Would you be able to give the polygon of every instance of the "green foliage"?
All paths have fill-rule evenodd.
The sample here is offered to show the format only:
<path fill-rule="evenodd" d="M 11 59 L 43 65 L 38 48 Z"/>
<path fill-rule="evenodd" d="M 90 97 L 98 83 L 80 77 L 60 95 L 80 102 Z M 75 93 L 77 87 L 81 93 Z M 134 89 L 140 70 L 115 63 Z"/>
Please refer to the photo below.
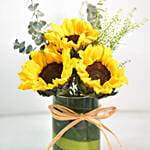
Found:
<path fill-rule="evenodd" d="M 126 35 L 128 34 L 126 33 L 133 32 L 135 30 L 136 30 L 146 23 L 149 20 L 147 19 L 142 20 L 144 21 L 138 22 L 133 22 L 131 21 L 134 13 L 136 10 L 136 8 L 133 8 L 130 13 L 129 13 L 125 19 L 122 19 L 121 15 L 122 9 L 119 10 L 114 16 L 110 18 L 108 14 L 108 10 L 106 8 L 103 20 L 101 20 L 101 24 L 99 28 L 99 25 L 96 26 L 101 32 L 100 36 L 98 38 L 93 44 L 103 44 L 112 48 L 112 50 L 115 50 L 120 43 L 121 39 Z"/>
<path fill-rule="evenodd" d="M 18 39 L 16 39 L 14 44 L 14 48 L 15 50 L 18 49 L 20 53 L 30 54 L 29 53 L 33 50 L 35 49 L 31 46 L 33 45 L 27 45 L 29 46 L 25 47 L 25 41 L 24 41 L 20 43 L 19 43 Z"/>
<path fill-rule="evenodd" d="M 116 14 L 112 17 L 110 17 L 108 13 L 108 9 L 103 10 L 103 4 L 105 0 L 99 0 L 97 6 L 95 6 L 91 4 L 86 1 L 82 2 L 82 4 L 80 10 L 80 16 L 82 20 L 84 20 L 83 9 L 84 5 L 88 6 L 87 7 L 87 19 L 92 25 L 96 29 L 101 31 L 101 33 L 97 40 L 93 42 L 93 45 L 102 44 L 103 44 L 112 48 L 112 50 L 115 50 L 118 46 L 123 37 L 128 34 L 128 33 L 138 29 L 148 21 L 148 19 L 144 19 L 143 21 L 139 22 L 132 22 L 132 18 L 134 13 L 136 10 L 136 8 L 133 8 L 126 17 L 124 20 L 121 13 L 122 11 L 122 9 L 118 10 Z"/>
<path fill-rule="evenodd" d="M 18 41 L 18 39 L 16 39 L 14 45 L 14 49 L 18 49 L 20 46 L 20 45 Z"/>
<path fill-rule="evenodd" d="M 45 26 L 46 22 L 44 21 L 39 21 L 41 22 L 33 21 L 35 22 L 31 21 L 30 22 L 28 26 L 28 32 L 32 37 L 32 41 L 33 39 L 36 45 L 40 45 L 46 41 L 46 40 L 43 33 L 42 34 L 41 29 Z"/>
<path fill-rule="evenodd" d="M 81 4 L 80 11 L 80 16 L 81 20 L 84 20 L 84 16 L 83 9 L 84 5 L 88 2 L 83 1 Z"/>
<path fill-rule="evenodd" d="M 97 19 L 96 15 L 97 13 L 97 7 L 91 4 L 88 4 L 87 7 L 87 20 L 91 23 L 94 28 L 95 28 L 95 23 Z M 99 23 L 100 23 L 100 22 L 99 21 Z"/>
<path fill-rule="evenodd" d="M 93 89 L 94 88 L 91 88 L 87 85 L 84 84 L 78 75 L 77 76 L 76 70 L 73 70 L 72 76 L 70 78 L 64 85 L 59 85 L 58 87 L 51 90 L 43 91 L 38 91 L 39 94 L 43 96 L 47 96 L 56 95 L 70 97 L 82 97 L 87 96 L 95 98 L 100 98 L 98 99 L 104 98 L 110 96 L 116 95 L 119 92 L 115 92 L 115 88 L 111 94 L 96 94 Z"/>
<path fill-rule="evenodd" d="M 101 19 L 103 19 L 103 15 L 102 14 L 104 10 L 103 11 L 102 5 L 103 7 L 103 2 L 107 0 L 99 0 L 99 1 L 97 5 L 97 10 L 95 16 L 95 26 L 94 24 L 95 28 L 99 29 L 103 28 L 101 26 Z"/>
<path fill-rule="evenodd" d="M 109 16 L 108 11 L 106 8 L 105 12 L 102 7 L 103 3 L 106 0 L 99 0 L 99 3 L 95 6 L 87 2 L 83 2 L 80 11 L 81 20 L 82 19 L 84 20 L 83 10 L 83 6 L 86 5 L 87 9 L 87 20 L 91 23 L 93 27 L 100 31 L 101 31 L 101 33 L 96 41 L 94 41 L 92 45 L 103 44 L 110 47 L 114 50 L 117 48 L 118 44 L 120 44 L 120 40 L 128 33 L 133 31 L 144 25 L 144 23 L 148 21 L 147 19 L 141 22 L 133 22 L 131 21 L 134 11 L 135 13 L 136 8 L 133 9 L 128 15 L 125 19 L 122 19 L 121 14 L 122 10 L 121 9 L 112 17 Z M 38 91 L 39 94 L 43 96 L 48 96 L 55 95 L 71 97 L 82 97 L 87 96 L 97 98 L 103 98 L 105 97 L 112 96 L 118 93 L 114 88 L 111 94 L 96 94 L 94 90 L 87 85 L 85 85 L 78 75 L 75 69 L 74 68 L 72 75 L 64 85 L 59 85 L 58 87 L 51 90 L 43 91 Z M 33 16 L 31 21 L 29 23 L 28 28 L 28 32 L 31 36 L 36 45 L 40 47 L 39 49 L 44 50 L 45 47 L 45 43 L 48 44 L 44 36 L 44 28 L 46 25 L 46 21 L 39 19 L 44 16 L 44 13 L 39 10 L 38 8 L 39 4 L 37 3 L 33 3 L 33 0 L 30 1 L 32 2 L 28 7 L 28 9 L 32 12 Z M 30 54 L 31 51 L 36 49 L 31 45 L 26 46 L 25 40 L 24 42 L 19 42 L 17 38 L 14 43 L 14 47 L 15 51 L 17 49 L 21 53 Z M 77 50 L 72 49 L 70 52 L 71 58 L 75 57 L 76 58 L 80 58 Z M 126 64 L 130 62 L 130 60 L 127 60 L 121 63 L 120 62 L 119 68 L 124 67 L 125 67 Z M 86 47 L 81 46 L 78 50 L 85 50 Z M 30 55 L 29 54 L 29 59 L 32 59 Z"/>
<path fill-rule="evenodd" d="M 31 12 L 32 10 L 33 16 L 33 17 L 37 18 L 33 21 L 30 21 L 28 27 L 28 33 L 32 36 L 32 40 L 34 40 L 35 44 L 38 46 L 45 42 L 46 40 L 44 36 L 44 33 L 42 31 L 43 27 L 46 25 L 46 21 L 42 20 L 39 20 L 39 18 L 44 16 L 44 13 L 37 9 L 39 5 L 40 4 L 36 3 L 34 4 L 32 0 L 32 4 L 28 6 L 28 8 Z"/>
<path fill-rule="evenodd" d="M 35 11 L 39 5 L 39 3 L 35 3 L 34 5 L 32 4 L 28 6 L 28 9 L 31 11 Z"/>
<path fill-rule="evenodd" d="M 39 19 L 39 18 L 44 16 L 44 13 L 42 12 L 38 9 L 39 3 L 35 3 L 34 5 L 33 0 L 31 0 L 31 4 L 28 7 L 28 9 L 34 14 L 32 15 L 34 19 L 29 22 L 28 28 L 28 32 L 32 37 L 33 42 L 34 40 L 35 45 L 39 46 L 46 42 L 46 40 L 44 36 L 43 29 L 46 25 L 47 24 L 46 21 L 42 20 Z M 22 53 L 28 54 L 33 50 L 34 50 L 32 45 L 27 45 L 29 46 L 25 47 L 25 41 L 24 41 L 21 43 L 17 42 L 19 41 L 17 39 L 14 44 L 14 49 L 19 49 L 19 52 Z"/>
<path fill-rule="evenodd" d="M 25 42 L 24 40 L 21 44 L 20 42 L 19 52 L 21 53 L 25 51 Z"/>
<path fill-rule="evenodd" d="M 43 17 L 44 15 L 44 13 L 39 10 L 38 11 L 37 9 L 36 14 L 38 17 Z"/>
<path fill-rule="evenodd" d="M 26 50 L 26 54 L 29 54 L 33 49 L 32 45 L 28 45 Z"/>
<path fill-rule="evenodd" d="M 125 68 L 127 64 L 131 62 L 131 60 L 127 59 L 129 60 L 126 60 L 124 61 L 119 64 L 119 68 L 123 68 L 121 67 Z"/>
<path fill-rule="evenodd" d="M 32 4 L 29 5 L 28 8 L 33 14 L 33 18 L 35 16 L 37 20 L 39 17 L 43 17 L 44 15 L 44 13 L 37 9 L 39 5 L 39 3 L 35 3 L 34 5 L 33 0 L 31 0 Z"/>
<path fill-rule="evenodd" d="M 100 19 L 104 18 L 103 17 L 101 14 L 102 11 L 104 11 L 102 8 L 103 2 L 106 0 L 99 0 L 98 4 L 97 5 L 97 6 L 91 4 L 86 1 L 84 3 L 83 1 L 80 9 L 80 16 L 82 20 L 84 20 L 83 9 L 83 8 L 85 4 L 87 8 L 86 12 L 87 10 L 87 21 L 89 21 L 95 29 L 98 25 L 100 29 Z"/>

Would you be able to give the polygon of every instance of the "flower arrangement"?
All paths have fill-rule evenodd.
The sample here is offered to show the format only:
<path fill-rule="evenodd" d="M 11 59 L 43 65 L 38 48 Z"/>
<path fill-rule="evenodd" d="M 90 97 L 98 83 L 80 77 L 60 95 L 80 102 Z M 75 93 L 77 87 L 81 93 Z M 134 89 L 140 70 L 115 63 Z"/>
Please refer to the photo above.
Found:
<path fill-rule="evenodd" d="M 137 29 L 147 21 L 147 19 L 141 22 L 130 22 L 135 10 L 135 7 L 123 21 L 121 18 L 121 10 L 118 11 L 113 17 L 109 19 L 107 8 L 102 14 L 102 7 L 103 1 L 99 0 L 97 7 L 87 2 L 83 2 L 80 11 L 81 19 L 73 18 L 75 19 L 65 19 L 61 26 L 53 23 L 49 24 L 40 18 L 45 14 L 38 9 L 38 3 L 35 3 L 31 0 L 31 3 L 28 8 L 33 14 L 33 19 L 28 26 L 28 33 L 32 36 L 32 40 L 34 40 L 36 47 L 31 45 L 25 46 L 25 41 L 21 42 L 21 44 L 17 38 L 14 44 L 14 49 L 18 49 L 20 53 L 24 53 L 29 54 L 29 59 L 23 67 L 22 65 L 22 72 L 19 73 L 19 76 L 22 81 L 18 88 L 22 90 L 26 90 L 31 89 L 43 96 L 54 96 L 54 104 L 57 104 L 49 107 L 51 108 L 54 118 L 54 134 L 55 138 L 49 148 L 54 145 L 54 149 L 65 150 L 68 142 L 70 146 L 67 150 L 73 150 L 73 144 L 77 144 L 76 150 L 83 149 L 93 150 L 90 145 L 94 145 L 94 150 L 99 150 L 99 133 L 97 129 L 99 128 L 103 131 L 99 126 L 107 129 L 103 124 L 97 123 L 93 123 L 97 126 L 92 125 L 93 121 L 89 119 L 90 115 L 87 114 L 77 123 L 82 122 L 76 127 L 68 127 L 69 132 L 64 131 L 60 137 L 59 131 L 63 129 L 69 122 L 66 121 L 62 122 L 59 120 L 65 120 L 62 115 L 72 116 L 70 120 L 74 120 L 72 114 L 79 113 L 86 113 L 98 107 L 98 104 L 96 100 L 104 97 L 113 96 L 119 92 L 115 90 L 121 87 L 123 83 L 128 84 L 128 80 L 124 74 L 124 66 L 129 60 L 126 61 L 119 64 L 115 59 L 113 59 L 112 53 L 117 47 L 121 40 L 127 33 Z M 84 4 L 87 8 L 87 17 L 86 22 L 82 9 Z M 78 142 L 79 140 L 84 141 L 85 148 Z M 97 119 L 102 119 L 106 117 L 101 115 L 101 117 L 97 117 Z M 84 135 L 87 131 L 88 128 L 90 135 Z M 86 108 L 85 106 L 81 108 L 84 102 L 88 107 Z M 92 137 L 90 132 L 94 132 L 96 134 Z M 79 136 L 79 132 L 83 132 L 83 136 Z M 47 29 L 50 25 L 53 29 Z M 61 111 L 65 113 L 59 116 Z M 109 108 L 105 110 L 115 109 L 113 108 Z M 107 115 L 109 116 L 115 112 L 113 112 Z M 111 148 L 109 142 L 108 143 L 110 150 Z M 70 140 L 70 139 L 74 140 L 74 143 Z M 63 136 L 65 132 L 67 133 Z"/>

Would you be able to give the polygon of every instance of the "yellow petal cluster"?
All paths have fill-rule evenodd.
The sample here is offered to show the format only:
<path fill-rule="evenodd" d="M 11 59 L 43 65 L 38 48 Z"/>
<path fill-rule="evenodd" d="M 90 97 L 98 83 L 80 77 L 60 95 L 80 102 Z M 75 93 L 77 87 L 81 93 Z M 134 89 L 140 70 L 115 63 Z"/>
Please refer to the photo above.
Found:
<path fill-rule="evenodd" d="M 47 32 L 45 34 L 46 39 L 52 44 L 55 45 L 59 49 L 63 49 L 65 47 L 74 48 L 76 50 L 82 45 L 83 47 L 88 45 L 92 42 L 96 40 L 100 33 L 100 32 L 94 29 L 93 28 L 91 24 L 87 21 L 87 22 L 82 21 L 84 20 L 80 20 L 76 18 L 75 19 L 69 20 L 70 19 L 65 19 L 62 25 L 60 26 L 56 24 L 52 23 L 50 24 L 52 28 L 52 30 L 47 30 Z M 72 40 L 68 41 L 68 38 L 66 38 L 70 36 L 79 36 L 76 44 Z"/>
<path fill-rule="evenodd" d="M 128 84 L 128 79 L 124 75 L 124 68 L 118 69 L 118 62 L 112 58 L 112 53 L 111 48 L 100 45 L 92 46 L 91 43 L 96 40 L 100 33 L 99 31 L 95 30 L 89 22 L 85 22 L 76 18 L 71 20 L 65 19 L 61 26 L 51 23 L 52 30 L 48 30 L 45 34 L 46 39 L 50 42 L 47 46 L 45 43 L 45 50 L 33 51 L 31 53 L 31 60 L 27 61 L 25 65 L 22 68 L 22 72 L 18 73 L 22 82 L 18 88 L 23 90 L 32 89 L 35 91 L 39 90 L 44 91 L 49 90 L 64 84 L 71 76 L 74 68 L 76 69 L 77 73 L 82 81 L 91 88 L 98 94 L 100 93 L 105 94 L 111 94 L 114 88 L 122 87 L 124 81 L 124 83 Z M 54 78 L 51 83 L 47 83 L 40 76 L 41 73 L 47 65 L 52 64 L 52 63 L 63 64 L 62 74 L 61 72 L 61 78 Z M 98 62 L 100 62 L 106 68 L 110 75 L 109 79 L 104 82 L 101 81 L 101 79 L 92 79 L 87 71 L 87 67 Z M 71 52 L 72 48 L 79 51 L 75 51 L 79 54 L 80 58 L 71 58 Z M 85 50 L 78 50 L 82 47 L 80 46 L 85 47 Z M 73 42 L 72 38 L 76 38 L 77 42 Z M 68 36 L 70 39 L 72 40 L 68 40 Z"/>
<path fill-rule="evenodd" d="M 112 93 L 113 89 L 116 88 L 121 87 L 123 82 L 127 84 L 128 84 L 128 80 L 124 75 L 124 68 L 122 68 L 118 69 L 118 62 L 112 58 L 112 55 L 111 48 L 108 47 L 106 48 L 103 46 L 98 45 L 96 46 L 89 45 L 86 49 L 85 51 L 80 51 L 79 54 L 81 58 L 81 59 L 76 67 L 78 75 L 79 75 L 82 81 L 90 87 L 93 88 L 96 93 L 99 94 L 99 93 L 108 94 Z M 95 62 L 101 62 L 108 70 L 110 72 L 111 78 L 106 82 L 102 85 L 99 83 L 101 82 L 100 79 L 96 80 L 92 80 L 89 76 L 88 71 L 87 73 L 86 69 L 88 66 L 93 64 Z"/>
<path fill-rule="evenodd" d="M 46 48 L 42 51 L 43 50 L 37 51 L 32 51 L 31 53 L 31 57 L 32 59 L 26 62 L 27 63 L 23 66 L 22 67 L 22 72 L 19 73 L 20 78 L 22 81 L 22 82 L 18 88 L 23 90 L 32 89 L 33 89 L 33 91 L 41 90 L 44 91 L 55 88 L 56 87 L 59 85 L 63 85 L 68 79 L 72 74 L 72 69 L 74 65 L 73 64 L 71 59 L 70 58 L 70 52 L 68 49 L 64 49 L 62 52 L 62 54 L 58 53 L 56 48 L 52 47 L 50 49 L 47 45 Z M 59 64 L 62 63 L 63 65 L 63 69 L 60 80 L 59 78 L 56 78 L 51 81 L 53 82 L 47 84 L 39 75 L 42 71 L 44 67 L 45 67 L 49 64 L 52 64 L 50 63 L 55 63 Z"/>

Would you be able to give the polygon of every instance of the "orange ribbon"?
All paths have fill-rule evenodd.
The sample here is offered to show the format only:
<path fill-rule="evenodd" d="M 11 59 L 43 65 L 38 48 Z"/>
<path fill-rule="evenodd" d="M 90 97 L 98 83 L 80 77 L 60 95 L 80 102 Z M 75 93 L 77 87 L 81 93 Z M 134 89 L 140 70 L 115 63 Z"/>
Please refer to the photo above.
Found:
<path fill-rule="evenodd" d="M 96 119 L 105 119 L 109 117 L 114 114 L 117 110 L 117 108 L 115 107 L 110 107 L 102 108 L 100 107 L 93 110 L 87 113 L 83 114 L 79 114 L 68 108 L 61 105 L 55 104 L 53 104 L 49 106 L 50 111 L 51 110 L 53 117 L 54 118 L 57 120 L 63 121 L 74 120 L 63 129 L 58 133 L 48 146 L 47 149 L 48 150 L 62 137 L 64 133 L 77 124 L 82 121 L 85 120 L 92 123 L 98 127 L 100 129 L 104 136 L 107 142 L 109 149 L 110 150 L 112 150 L 112 148 L 107 136 L 106 137 L 106 132 L 105 134 L 104 129 L 111 133 L 115 137 L 118 142 L 120 146 L 120 150 L 122 150 L 122 147 L 118 138 L 115 134 L 102 123 Z M 101 113 L 103 112 L 103 114 L 99 115 L 96 114 Z M 104 113 L 105 112 L 107 113 Z"/>

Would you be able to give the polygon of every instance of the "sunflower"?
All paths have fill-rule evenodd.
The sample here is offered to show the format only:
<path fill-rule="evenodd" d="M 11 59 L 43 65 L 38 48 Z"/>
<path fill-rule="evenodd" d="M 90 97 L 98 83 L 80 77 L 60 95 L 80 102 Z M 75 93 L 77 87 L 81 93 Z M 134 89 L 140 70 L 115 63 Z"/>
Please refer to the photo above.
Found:
<path fill-rule="evenodd" d="M 97 95 L 98 94 L 100 93 L 105 94 L 111 94 L 114 88 L 117 88 L 122 86 L 122 82 L 128 84 L 128 80 L 124 75 L 124 68 L 122 68 L 118 69 L 118 63 L 116 60 L 112 59 L 112 55 L 111 48 L 107 47 L 106 49 L 103 45 L 101 47 L 100 45 L 94 46 L 90 45 L 84 50 L 86 51 L 79 51 L 79 56 L 80 54 L 81 59 L 76 67 L 77 72 L 83 82 L 90 87 L 93 88 Z"/>
<path fill-rule="evenodd" d="M 88 22 L 83 22 L 83 21 L 76 18 L 75 19 L 69 20 L 70 19 L 65 19 L 62 26 L 56 25 L 58 24 L 51 23 L 52 30 L 46 30 L 48 31 L 44 34 L 46 39 L 52 44 L 56 45 L 59 50 L 60 48 L 60 50 L 67 46 L 67 47 L 72 48 L 74 48 L 76 51 L 81 45 L 84 47 L 87 45 L 91 44 L 91 42 L 96 40 L 100 33 L 99 31 L 93 29 L 92 25 L 87 21 Z"/>
<path fill-rule="evenodd" d="M 32 89 L 35 91 L 39 90 L 44 91 L 49 90 L 64 84 L 72 74 L 73 62 L 70 58 L 70 52 L 68 49 L 64 49 L 62 52 L 62 54 L 58 53 L 56 48 L 50 49 L 46 46 L 44 50 L 36 51 L 32 51 L 31 54 L 31 60 L 27 61 L 25 65 L 23 66 L 22 67 L 22 71 L 19 75 L 22 82 L 18 88 L 23 90 Z"/>

